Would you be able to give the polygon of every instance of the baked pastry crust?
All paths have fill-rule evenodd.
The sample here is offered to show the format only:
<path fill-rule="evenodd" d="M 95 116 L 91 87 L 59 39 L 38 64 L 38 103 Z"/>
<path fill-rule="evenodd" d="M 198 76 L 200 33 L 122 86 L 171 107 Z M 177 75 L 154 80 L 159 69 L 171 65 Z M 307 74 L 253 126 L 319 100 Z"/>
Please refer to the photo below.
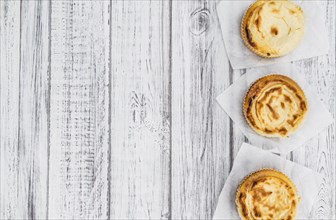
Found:
<path fill-rule="evenodd" d="M 260 56 L 269 58 L 282 56 L 287 54 L 296 48 L 302 39 L 304 34 L 304 29 L 305 21 L 303 12 L 301 8 L 292 2 L 287 0 L 258 0 L 249 7 L 242 20 L 241 29 L 241 34 L 245 44 L 250 50 Z"/>
<path fill-rule="evenodd" d="M 276 74 L 271 74 L 263 77 L 256 81 L 249 89 L 245 97 L 243 105 L 243 112 L 246 119 L 251 128 L 259 134 L 268 137 L 286 137 L 295 132 L 303 122 L 308 111 L 308 103 L 303 91 L 298 84 L 287 76 Z"/>
<path fill-rule="evenodd" d="M 239 215 L 244 220 L 264 220 L 283 219 L 290 220 L 295 218 L 298 204 L 299 202 L 299 198 L 296 187 L 293 183 L 287 176 L 280 172 L 272 169 L 264 169 L 253 173 L 246 177 L 241 183 L 237 190 L 236 197 L 236 204 Z"/>

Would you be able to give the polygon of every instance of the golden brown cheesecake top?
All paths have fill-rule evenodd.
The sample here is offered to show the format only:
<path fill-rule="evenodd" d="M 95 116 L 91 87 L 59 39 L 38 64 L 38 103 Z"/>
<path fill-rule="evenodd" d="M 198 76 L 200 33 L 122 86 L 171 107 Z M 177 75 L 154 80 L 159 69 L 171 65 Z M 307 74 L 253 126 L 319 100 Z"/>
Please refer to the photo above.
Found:
<path fill-rule="evenodd" d="M 252 85 L 248 91 L 245 97 L 243 109 L 246 120 L 253 130 L 254 130 L 259 134 L 269 137 L 286 137 L 298 129 L 306 115 L 308 108 L 308 104 L 304 93 L 297 83 L 288 77 L 283 75 L 272 74 L 261 78 Z"/>
<path fill-rule="evenodd" d="M 239 215 L 244 220 L 267 220 L 280 219 L 291 220 L 295 218 L 297 208 L 299 199 L 295 185 L 292 182 L 287 176 L 278 171 L 267 169 L 265 170 L 261 170 L 254 173 L 245 178 L 237 190 L 236 199 L 236 203 Z"/>
<path fill-rule="evenodd" d="M 304 17 L 302 9 L 291 1 L 283 0 L 258 0 L 248 9 L 243 19 L 243 28 L 246 29 L 242 32 L 245 42 L 249 44 L 249 48 L 261 55 L 267 57 L 278 57 L 289 53 L 299 44 L 304 34 Z"/>

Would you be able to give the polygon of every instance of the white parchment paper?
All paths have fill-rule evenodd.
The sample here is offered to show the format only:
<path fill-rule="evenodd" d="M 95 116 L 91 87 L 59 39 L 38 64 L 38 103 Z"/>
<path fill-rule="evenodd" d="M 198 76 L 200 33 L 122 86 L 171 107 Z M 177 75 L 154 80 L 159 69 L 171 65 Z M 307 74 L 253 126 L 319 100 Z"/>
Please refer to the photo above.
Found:
<path fill-rule="evenodd" d="M 302 74 L 295 68 L 293 64 L 284 65 L 279 64 L 253 69 L 248 69 L 245 75 L 244 75 L 235 82 L 223 93 L 217 97 L 217 101 L 234 122 L 235 126 L 238 126 L 246 137 L 248 138 L 250 142 L 256 146 L 260 146 L 266 149 L 285 154 L 301 146 L 310 139 L 329 126 L 334 121 L 331 115 L 319 98 L 312 90 L 311 86 L 305 81 Z M 285 138 L 270 138 L 261 136 L 251 129 L 247 123 L 242 111 L 243 101 L 247 91 L 253 82 L 254 82 L 261 77 L 272 73 L 276 73 L 288 76 L 298 83 L 303 90 L 308 101 L 308 113 L 305 120 L 300 128 L 293 134 Z"/>
<path fill-rule="evenodd" d="M 305 167 L 301 166 L 269 152 L 260 149 L 251 145 L 244 143 L 234 161 L 233 167 L 229 176 L 226 181 L 219 198 L 213 219 L 240 219 L 235 204 L 235 197 L 237 188 L 244 177 L 255 171 L 265 168 L 270 168 L 278 170 L 288 176 L 296 186 L 300 197 L 301 197 L 297 212 L 296 219 L 305 219 L 309 216 L 312 206 L 316 200 L 320 186 L 323 180 L 321 175 Z"/>
<path fill-rule="evenodd" d="M 305 17 L 305 35 L 299 46 L 291 53 L 279 58 L 273 58 L 271 59 L 259 57 L 252 52 L 245 46 L 240 34 L 240 30 L 241 20 L 246 10 L 255 1 L 251 0 L 237 1 L 239 0 L 222 0 L 217 5 L 217 10 L 226 49 L 231 64 L 233 69 L 237 69 L 255 67 L 298 60 L 326 54 L 329 48 L 327 30 L 325 24 L 325 13 L 321 6 L 321 2 L 317 1 L 293 1 L 296 3 L 303 9 Z"/>

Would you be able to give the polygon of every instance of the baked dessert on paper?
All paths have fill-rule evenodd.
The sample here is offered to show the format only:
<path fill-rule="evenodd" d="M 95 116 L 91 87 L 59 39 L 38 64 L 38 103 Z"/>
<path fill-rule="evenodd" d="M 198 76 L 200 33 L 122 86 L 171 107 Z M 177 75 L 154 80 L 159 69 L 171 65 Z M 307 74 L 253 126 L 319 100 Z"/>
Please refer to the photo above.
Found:
<path fill-rule="evenodd" d="M 295 218 L 297 207 L 299 202 L 299 198 L 296 187 L 292 181 L 284 174 L 274 169 L 261 169 L 263 170 L 256 171 L 245 177 L 237 189 L 236 200 L 237 209 L 240 217 L 244 220 L 250 220 L 285 219 L 290 220 Z"/>
<path fill-rule="evenodd" d="M 308 103 L 303 91 L 297 83 L 287 76 L 277 74 L 273 74 L 262 77 L 252 84 L 245 97 L 243 104 L 243 112 L 246 119 L 251 128 L 260 135 L 268 137 L 286 137 L 295 132 L 300 126 L 304 120 L 308 110 Z"/>
<path fill-rule="evenodd" d="M 241 27 L 241 35 L 246 46 L 253 52 L 260 56 L 268 58 L 279 57 L 287 54 L 294 50 L 299 44 L 304 36 L 305 28 L 305 20 L 303 10 L 297 5 L 290 1 L 284 0 L 258 0 L 249 7 L 242 20 Z"/>

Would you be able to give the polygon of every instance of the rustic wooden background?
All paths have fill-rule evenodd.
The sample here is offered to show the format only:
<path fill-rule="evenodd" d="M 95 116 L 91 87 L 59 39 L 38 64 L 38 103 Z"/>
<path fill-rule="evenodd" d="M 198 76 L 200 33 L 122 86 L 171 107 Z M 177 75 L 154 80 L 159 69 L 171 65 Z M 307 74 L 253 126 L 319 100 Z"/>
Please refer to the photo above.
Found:
<path fill-rule="evenodd" d="M 226 56 L 216 12 L 216 0 L 107 0 L 103 1 L 73 0 L 20 0 L 0 0 L 0 158 L 0 219 L 107 219 L 210 219 L 214 211 L 218 196 L 241 144 L 248 141 L 215 102 L 215 97 L 243 74 L 245 70 L 233 71 Z M 311 219 L 331 219 L 336 217 L 335 188 L 336 168 L 335 125 L 333 125 L 292 154 L 283 156 L 321 173 L 325 179 L 311 214 Z M 325 9 L 326 23 L 329 33 L 330 55 L 294 62 L 305 74 L 308 81 L 335 117 L 335 0 L 319 1 Z"/>

